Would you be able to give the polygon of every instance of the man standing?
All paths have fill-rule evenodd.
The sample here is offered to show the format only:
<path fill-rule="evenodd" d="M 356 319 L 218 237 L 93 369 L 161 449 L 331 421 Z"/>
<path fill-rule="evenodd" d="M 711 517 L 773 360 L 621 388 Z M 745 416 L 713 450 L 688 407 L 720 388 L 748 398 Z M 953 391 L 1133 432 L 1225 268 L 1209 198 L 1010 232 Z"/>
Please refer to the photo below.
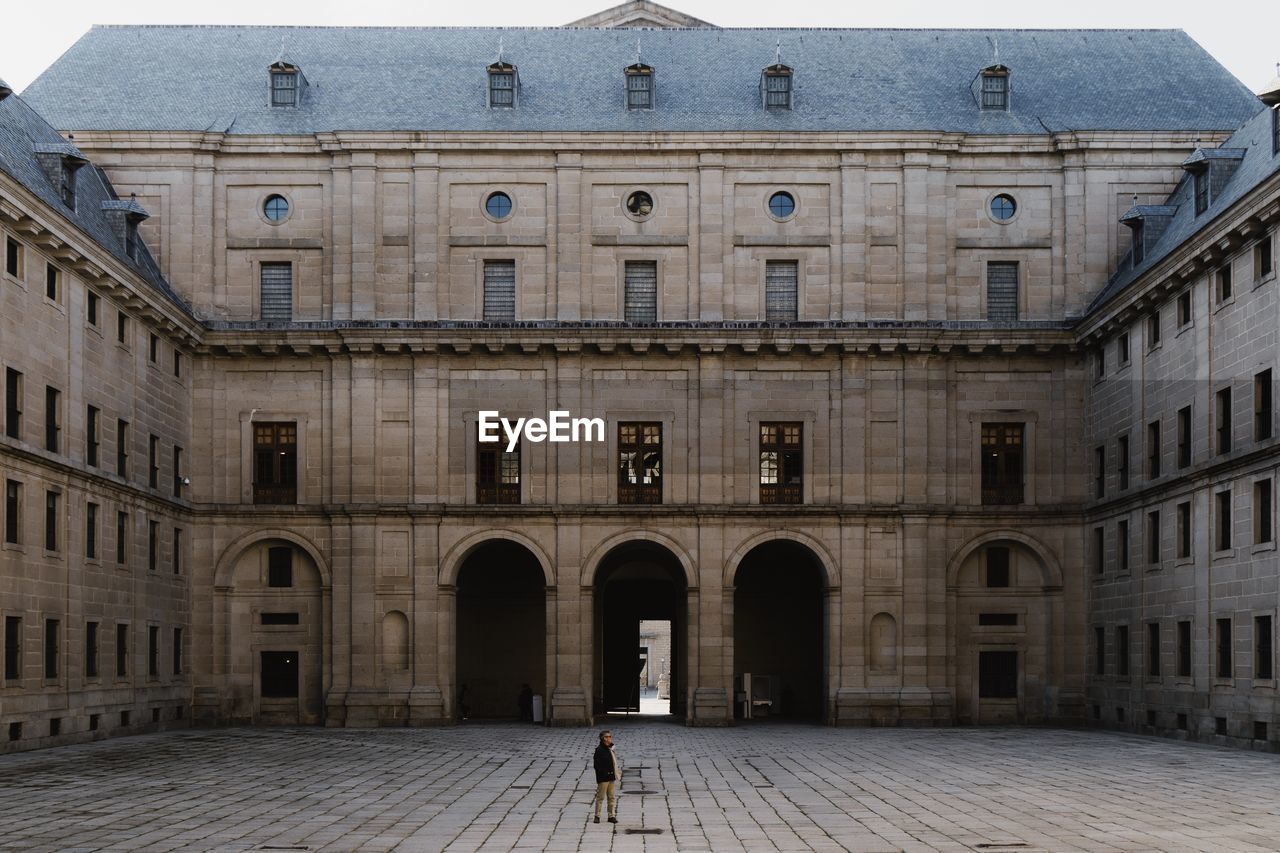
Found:
<path fill-rule="evenodd" d="M 607 799 L 609 823 L 617 823 L 616 814 L 616 787 L 621 778 L 620 766 L 613 744 L 611 732 L 607 730 L 601 732 L 599 736 L 600 741 L 594 753 L 593 760 L 597 784 L 597 789 L 594 802 L 595 811 L 593 823 L 600 823 L 601 804 Z"/>

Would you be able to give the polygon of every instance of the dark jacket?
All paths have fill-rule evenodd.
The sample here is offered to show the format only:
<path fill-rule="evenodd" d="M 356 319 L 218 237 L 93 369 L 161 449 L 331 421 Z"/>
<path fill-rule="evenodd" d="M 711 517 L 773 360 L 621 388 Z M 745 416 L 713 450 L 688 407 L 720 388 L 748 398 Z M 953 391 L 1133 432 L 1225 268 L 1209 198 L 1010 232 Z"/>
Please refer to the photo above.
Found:
<path fill-rule="evenodd" d="M 615 781 L 613 754 L 610 748 L 600 744 L 595 750 L 593 760 L 597 783 Z"/>

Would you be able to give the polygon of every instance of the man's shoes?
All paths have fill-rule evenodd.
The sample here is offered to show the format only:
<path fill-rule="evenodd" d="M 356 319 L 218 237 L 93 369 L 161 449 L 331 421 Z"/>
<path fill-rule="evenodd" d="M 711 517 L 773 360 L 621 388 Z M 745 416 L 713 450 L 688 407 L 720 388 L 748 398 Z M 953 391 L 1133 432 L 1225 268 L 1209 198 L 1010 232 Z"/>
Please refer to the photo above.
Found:
<path fill-rule="evenodd" d="M 612 816 L 608 817 L 608 822 L 616 824 L 617 820 L 615 816 Z"/>
<path fill-rule="evenodd" d="M 598 824 L 600 823 L 600 819 L 599 815 L 596 815 L 593 820 L 594 823 Z"/>

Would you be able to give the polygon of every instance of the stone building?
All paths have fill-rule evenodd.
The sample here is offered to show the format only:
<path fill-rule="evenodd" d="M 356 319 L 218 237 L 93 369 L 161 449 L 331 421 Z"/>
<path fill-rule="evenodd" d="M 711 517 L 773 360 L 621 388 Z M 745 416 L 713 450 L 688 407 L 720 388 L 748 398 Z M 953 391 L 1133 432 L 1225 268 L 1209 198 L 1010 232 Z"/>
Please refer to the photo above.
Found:
<path fill-rule="evenodd" d="M 151 216 L 138 227 L 163 274 L 149 298 L 174 290 L 200 322 L 181 319 L 191 363 L 164 446 L 182 444 L 188 583 L 170 611 L 189 637 L 185 688 L 197 721 L 399 725 L 512 715 L 521 683 L 544 695 L 551 724 L 582 724 L 626 703 L 635 690 L 640 621 L 671 622 L 671 712 L 692 725 L 732 723 L 742 672 L 768 678 L 779 715 L 843 725 L 1083 721 L 1111 685 L 1092 679 L 1092 526 L 1117 509 L 1096 501 L 1087 462 L 1103 411 L 1088 354 L 1135 287 L 1094 304 L 1130 248 L 1130 207 L 1164 206 L 1193 150 L 1206 158 L 1263 105 L 1181 31 L 722 30 L 649 2 L 633 2 L 566 27 L 541 29 L 93 28 L 23 94 Z M 523 441 L 513 451 L 476 441 L 482 410 L 525 419 L 559 411 L 604 421 L 602 441 Z M 73 673 L 64 685 L 24 684 L 24 702 L 99 701 Z M 1 551 L 6 576 L 62 577 Z M 82 615 L 67 614 L 70 647 L 79 649 Z M 83 335 L 83 311 L 66 312 L 63 328 Z M 186 61 L 121 64 L 137 53 Z M 71 348 L 64 368 L 79 377 L 83 362 Z M 71 421 L 72 468 L 83 439 Z"/>

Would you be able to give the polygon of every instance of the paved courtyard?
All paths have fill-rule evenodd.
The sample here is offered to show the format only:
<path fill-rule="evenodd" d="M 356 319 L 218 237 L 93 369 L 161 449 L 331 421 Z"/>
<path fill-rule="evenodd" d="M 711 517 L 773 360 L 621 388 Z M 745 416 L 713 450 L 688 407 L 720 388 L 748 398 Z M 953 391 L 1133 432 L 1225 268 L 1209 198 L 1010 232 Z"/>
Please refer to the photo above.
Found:
<path fill-rule="evenodd" d="M 626 768 L 617 826 L 590 823 L 594 778 L 588 767 L 595 730 L 473 724 L 449 729 L 350 730 L 321 728 L 196 730 L 146 735 L 0 757 L 0 849 L 290 850 L 931 850 L 1275 850 L 1280 844 L 1280 756 L 1108 733 L 1027 729 L 835 729 L 774 724 L 721 730 L 634 721 L 611 724 Z"/>

